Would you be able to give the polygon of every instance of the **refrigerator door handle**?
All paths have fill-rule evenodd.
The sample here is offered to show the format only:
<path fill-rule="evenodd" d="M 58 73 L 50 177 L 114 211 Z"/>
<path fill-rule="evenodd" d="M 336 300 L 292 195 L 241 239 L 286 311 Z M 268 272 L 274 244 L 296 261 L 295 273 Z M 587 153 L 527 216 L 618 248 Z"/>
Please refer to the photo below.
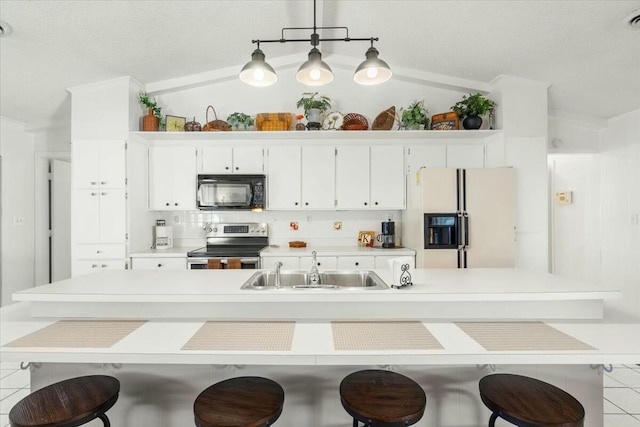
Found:
<path fill-rule="evenodd" d="M 458 249 L 463 249 L 461 248 L 465 245 L 462 239 L 463 233 L 463 215 L 462 211 L 457 211 L 456 214 L 457 215 L 456 220 L 456 242 L 458 246 Z"/>
<path fill-rule="evenodd" d="M 464 212 L 463 216 L 464 220 L 464 241 L 463 245 L 468 248 L 470 243 L 469 240 L 469 216 L 467 212 Z"/>

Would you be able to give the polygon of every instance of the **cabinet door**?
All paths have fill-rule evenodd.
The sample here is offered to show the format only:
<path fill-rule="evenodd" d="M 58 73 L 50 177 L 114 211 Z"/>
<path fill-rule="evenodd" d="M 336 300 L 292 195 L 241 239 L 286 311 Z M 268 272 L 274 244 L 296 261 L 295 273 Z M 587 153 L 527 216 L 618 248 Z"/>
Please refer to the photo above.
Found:
<path fill-rule="evenodd" d="M 336 164 L 336 209 L 369 209 L 370 168 L 369 147 L 365 146 L 345 146 L 343 147 L 337 147 Z"/>
<path fill-rule="evenodd" d="M 86 141 L 73 141 L 72 150 L 72 180 L 74 188 L 97 188 L 99 184 L 98 168 L 99 148 L 99 141 Z"/>
<path fill-rule="evenodd" d="M 122 270 L 126 269 L 126 260 L 81 260 L 73 263 L 72 277 L 78 276 L 92 273 L 106 269 L 115 269 Z"/>
<path fill-rule="evenodd" d="M 173 196 L 173 183 L 172 170 L 173 156 L 172 149 L 168 147 L 153 147 L 149 149 L 149 208 L 152 210 L 172 210 Z"/>
<path fill-rule="evenodd" d="M 371 146 L 371 194 L 370 192 L 371 206 L 374 209 L 384 209 L 388 208 L 405 209 L 405 184 L 404 161 L 404 150 L 403 146 L 381 146 Z"/>
<path fill-rule="evenodd" d="M 99 242 L 104 243 L 122 243 L 126 241 L 126 197 L 124 189 L 101 189 L 99 199 L 100 203 L 99 212 L 99 231 L 100 237 Z"/>
<path fill-rule="evenodd" d="M 233 172 L 241 174 L 264 174 L 263 148 L 260 146 L 245 146 L 243 147 L 233 147 Z"/>
<path fill-rule="evenodd" d="M 302 207 L 305 209 L 333 209 L 335 202 L 335 151 L 333 146 L 306 146 L 302 148 L 302 173 L 301 177 L 302 183 Z"/>
<path fill-rule="evenodd" d="M 122 141 L 106 140 L 108 141 L 100 141 L 99 148 L 99 154 L 97 166 L 99 173 L 99 183 L 102 188 L 125 188 L 126 168 L 126 156 L 125 143 Z"/>
<path fill-rule="evenodd" d="M 100 226 L 100 197 L 98 189 L 84 189 L 80 190 L 75 190 L 73 194 L 74 211 L 75 213 L 72 226 L 73 230 L 73 241 L 76 243 L 94 243 L 99 242 Z"/>
<path fill-rule="evenodd" d="M 137 257 L 132 259 L 132 269 L 143 270 L 185 270 L 187 265 L 186 258 L 180 257 L 153 257 L 145 258 Z"/>
<path fill-rule="evenodd" d="M 337 265 L 338 269 L 373 269 L 375 266 L 374 256 L 340 256 L 337 261 Z"/>
<path fill-rule="evenodd" d="M 206 147 L 202 149 L 202 162 L 201 173 L 206 174 L 229 174 L 233 172 L 233 151 L 232 147 Z"/>
<path fill-rule="evenodd" d="M 327 270 L 335 270 L 337 267 L 337 258 L 334 256 L 317 256 L 318 268 L 320 271 Z M 312 266 L 312 256 L 302 256 L 299 261 L 300 265 L 299 268 L 303 270 L 310 270 Z"/>
<path fill-rule="evenodd" d="M 447 167 L 452 168 L 484 168 L 484 145 L 461 144 L 447 145 Z"/>
<path fill-rule="evenodd" d="M 174 147 L 172 150 L 172 198 L 171 205 L 173 210 L 196 210 L 196 188 L 197 184 L 196 161 L 196 149 L 191 147 Z"/>
<path fill-rule="evenodd" d="M 301 188 L 301 148 L 298 146 L 274 146 L 268 148 L 267 165 L 267 190 L 268 194 L 267 201 L 269 209 L 284 209 L 288 210 L 300 208 Z"/>
<path fill-rule="evenodd" d="M 261 269 L 275 269 L 275 265 L 278 261 L 282 263 L 281 270 L 295 270 L 299 269 L 299 257 L 295 256 L 285 257 L 275 257 L 270 256 L 266 257 L 261 257 Z"/>
<path fill-rule="evenodd" d="M 411 146 L 407 147 L 406 160 L 407 158 L 407 168 L 410 180 L 413 176 L 415 179 L 415 175 L 420 168 L 427 167 L 437 167 L 441 168 L 446 167 L 447 161 L 447 149 L 446 145 L 422 145 L 418 146 Z"/>

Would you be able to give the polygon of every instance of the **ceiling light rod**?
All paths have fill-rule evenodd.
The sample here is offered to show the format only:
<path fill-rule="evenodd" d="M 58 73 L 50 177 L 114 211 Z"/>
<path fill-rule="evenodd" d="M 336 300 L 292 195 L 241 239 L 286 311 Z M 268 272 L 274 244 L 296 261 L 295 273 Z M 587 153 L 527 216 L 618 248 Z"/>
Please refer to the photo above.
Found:
<path fill-rule="evenodd" d="M 251 42 L 258 45 L 252 56 L 252 60 L 242 68 L 239 77 L 243 82 L 255 86 L 268 86 L 275 83 L 278 79 L 275 71 L 265 60 L 265 56 L 260 47 L 260 43 L 310 42 L 313 47 L 309 53 L 307 61 L 301 66 L 296 74 L 296 79 L 303 84 L 314 86 L 326 84 L 333 80 L 333 73 L 330 68 L 322 59 L 322 55 L 317 47 L 320 42 L 325 42 L 341 41 L 345 42 L 358 41 L 369 41 L 371 46 L 366 53 L 366 60 L 358 66 L 354 75 L 354 80 L 359 84 L 369 85 L 381 83 L 389 79 L 392 73 L 387 63 L 378 58 L 378 51 L 373 46 L 374 41 L 379 41 L 378 37 L 358 38 L 349 38 L 349 28 L 344 26 L 337 26 L 317 27 L 316 22 L 316 0 L 314 2 L 313 27 L 286 27 L 281 29 L 281 38 L 265 40 L 255 39 Z M 285 38 L 285 31 L 294 31 L 297 30 L 313 30 L 310 38 L 302 39 L 297 38 L 289 39 Z M 334 37 L 326 38 L 321 38 L 316 30 L 345 30 L 345 37 L 338 38 Z"/>

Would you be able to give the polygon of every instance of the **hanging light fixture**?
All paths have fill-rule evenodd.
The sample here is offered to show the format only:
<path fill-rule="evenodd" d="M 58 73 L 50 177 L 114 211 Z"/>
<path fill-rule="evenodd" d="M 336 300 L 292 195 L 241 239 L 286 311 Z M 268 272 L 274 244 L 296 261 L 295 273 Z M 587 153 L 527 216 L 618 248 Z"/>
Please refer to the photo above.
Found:
<path fill-rule="evenodd" d="M 301 83 L 311 86 L 318 86 L 326 84 L 332 81 L 334 77 L 330 67 L 322 60 L 322 54 L 317 47 L 320 42 L 339 41 L 349 42 L 354 41 L 368 41 L 372 44 L 365 54 L 366 59 L 357 68 L 354 74 L 354 80 L 358 83 L 365 85 L 372 85 L 381 83 L 389 79 L 393 73 L 386 62 L 378 58 L 379 52 L 373 45 L 373 41 L 378 41 L 378 37 L 360 38 L 350 38 L 348 27 L 316 27 L 316 0 L 313 1 L 314 7 L 313 27 L 281 28 L 281 39 L 265 40 L 252 40 L 252 43 L 257 43 L 258 48 L 252 53 L 252 60 L 242 68 L 239 77 L 245 83 L 255 86 L 268 86 L 274 84 L 278 79 L 274 70 L 265 60 L 265 55 L 260 49 L 260 43 L 310 42 L 313 47 L 308 55 L 308 60 L 301 65 L 296 74 L 296 79 Z M 310 39 L 286 39 L 284 35 L 285 31 L 296 30 L 309 30 L 313 30 Z M 337 29 L 344 30 L 346 35 L 342 38 L 320 38 L 317 29 Z"/>

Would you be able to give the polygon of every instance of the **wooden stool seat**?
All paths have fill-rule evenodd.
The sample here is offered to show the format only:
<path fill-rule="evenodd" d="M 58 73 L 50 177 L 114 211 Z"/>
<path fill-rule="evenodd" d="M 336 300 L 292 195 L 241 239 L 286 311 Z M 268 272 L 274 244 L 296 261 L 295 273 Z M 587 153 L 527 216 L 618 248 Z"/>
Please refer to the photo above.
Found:
<path fill-rule="evenodd" d="M 279 384 L 269 379 L 258 377 L 238 377 L 219 382 L 209 387 L 199 394 L 194 403 L 195 424 L 199 427 L 252 427 L 267 426 L 275 422 L 282 412 L 284 400 L 284 391 Z"/>
<path fill-rule="evenodd" d="M 397 373 L 383 370 L 363 370 L 351 374 L 344 378 L 340 385 L 341 402 L 344 408 L 354 419 L 353 426 L 357 426 L 358 421 L 372 427 L 402 427 L 414 424 L 422 418 L 426 405 L 426 396 L 422 388 L 414 381 L 407 377 Z"/>
<path fill-rule="evenodd" d="M 120 383 L 116 378 L 100 375 L 73 378 L 52 384 L 30 394 L 14 405 L 9 414 L 9 419 L 11 427 L 72 427 L 79 426 L 97 418 L 101 419 L 106 427 L 111 426 L 105 414 L 117 401 L 120 388 Z"/>
<path fill-rule="evenodd" d="M 483 377 L 479 383 L 479 390 L 482 401 L 493 413 L 489 422 L 489 427 L 495 426 L 495 420 L 499 417 L 515 425 L 523 427 L 583 427 L 585 412 L 581 403 L 568 393 L 557 387 L 542 381 L 523 376 L 511 374 L 494 374 Z"/>

